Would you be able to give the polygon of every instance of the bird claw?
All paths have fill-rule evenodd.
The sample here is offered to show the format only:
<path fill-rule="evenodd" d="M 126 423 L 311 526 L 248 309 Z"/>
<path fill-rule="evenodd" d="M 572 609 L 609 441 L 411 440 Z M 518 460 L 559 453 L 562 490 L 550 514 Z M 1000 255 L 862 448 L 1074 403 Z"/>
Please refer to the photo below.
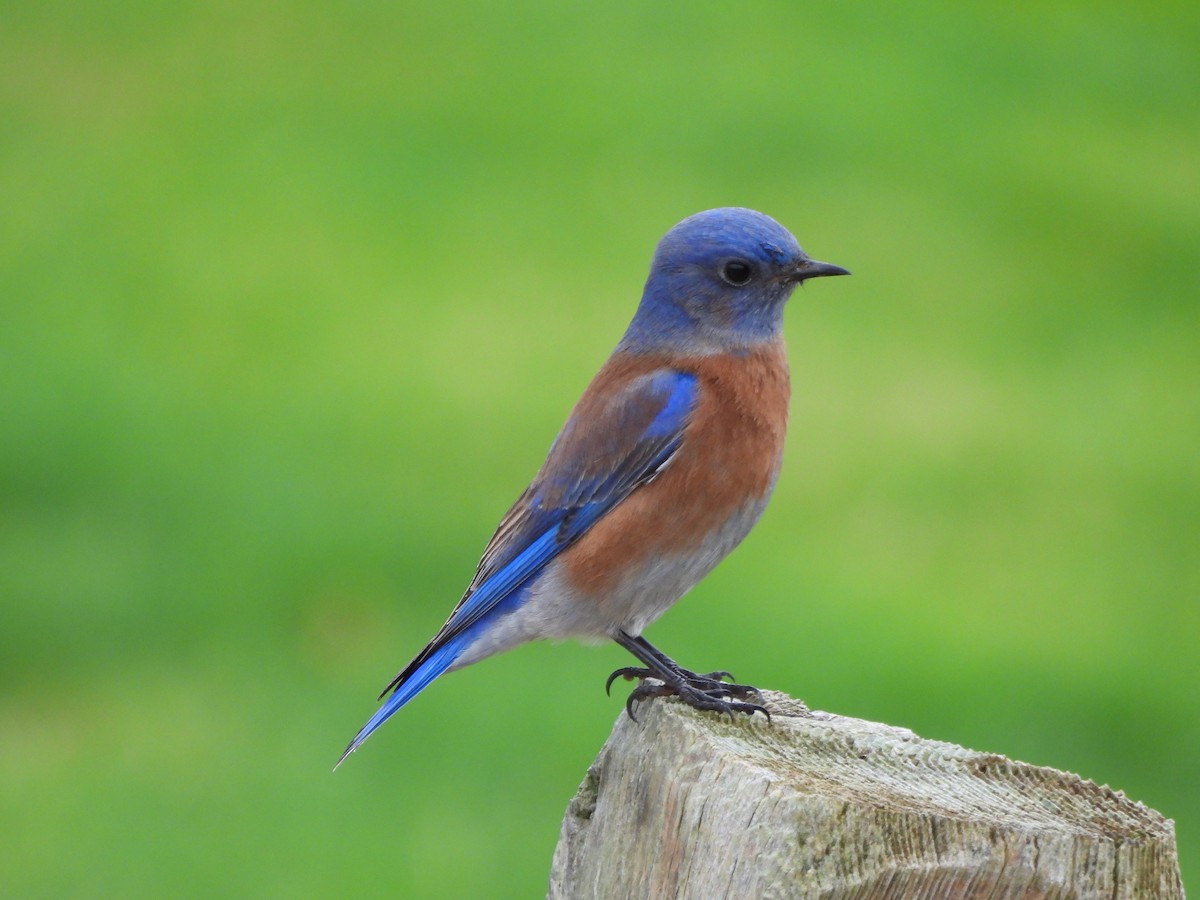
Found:
<path fill-rule="evenodd" d="M 672 673 L 678 677 L 667 680 L 664 675 L 646 668 L 625 667 L 612 672 L 606 683 L 606 693 L 610 693 L 611 684 L 619 678 L 639 679 L 639 683 L 626 699 L 626 710 L 632 720 L 637 721 L 634 711 L 635 706 L 643 701 L 664 696 L 676 696 L 693 708 L 727 713 L 731 715 L 738 712 L 750 715 L 760 711 L 771 721 L 770 713 L 762 702 L 746 702 L 746 697 L 762 701 L 762 694 L 753 686 L 724 682 L 723 678 L 731 678 L 730 673 L 723 671 L 699 674 L 681 668 Z"/>
<path fill-rule="evenodd" d="M 618 669 L 611 673 L 607 680 L 605 685 L 606 695 L 611 696 L 611 685 L 619 678 L 625 678 L 626 680 L 643 679 L 650 677 L 654 677 L 654 673 L 650 669 L 635 667 L 624 667 Z"/>

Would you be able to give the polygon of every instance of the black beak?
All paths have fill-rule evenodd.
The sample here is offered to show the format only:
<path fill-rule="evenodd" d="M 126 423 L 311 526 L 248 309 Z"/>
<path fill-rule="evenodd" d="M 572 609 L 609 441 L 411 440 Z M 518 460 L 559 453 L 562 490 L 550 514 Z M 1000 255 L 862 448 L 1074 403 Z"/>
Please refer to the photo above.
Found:
<path fill-rule="evenodd" d="M 848 270 L 842 267 L 829 263 L 812 260 L 805 260 L 795 267 L 792 276 L 794 280 L 800 283 L 810 278 L 818 277 L 847 275 L 851 274 Z"/>

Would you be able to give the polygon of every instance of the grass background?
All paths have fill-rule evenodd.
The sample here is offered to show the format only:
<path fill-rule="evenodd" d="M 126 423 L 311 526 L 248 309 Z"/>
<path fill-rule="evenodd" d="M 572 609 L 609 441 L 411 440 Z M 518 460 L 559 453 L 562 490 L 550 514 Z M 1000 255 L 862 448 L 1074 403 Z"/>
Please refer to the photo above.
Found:
<path fill-rule="evenodd" d="M 5 3 L 0 31 L 0 875 L 5 896 L 538 896 L 566 804 L 622 705 L 601 691 L 604 675 L 627 660 L 617 647 L 532 645 L 444 679 L 399 716 L 334 776 L 328 771 L 384 683 L 437 628 L 459 595 L 496 520 L 534 471 L 566 413 L 631 316 L 655 240 L 682 216 L 717 204 L 757 206 L 789 226 L 809 251 L 856 273 L 797 293 L 787 316 L 795 395 L 788 457 L 774 502 L 752 539 L 648 635 L 687 665 L 724 668 L 823 708 L 1085 774 L 1176 818 L 1186 880 L 1200 874 L 1200 697 L 1195 649 L 1200 632 L 1200 163 L 1200 19 L 1191 3 L 1053 2 L 993 10 L 951 4 L 699 3 L 551 7 L 543 4 Z"/>

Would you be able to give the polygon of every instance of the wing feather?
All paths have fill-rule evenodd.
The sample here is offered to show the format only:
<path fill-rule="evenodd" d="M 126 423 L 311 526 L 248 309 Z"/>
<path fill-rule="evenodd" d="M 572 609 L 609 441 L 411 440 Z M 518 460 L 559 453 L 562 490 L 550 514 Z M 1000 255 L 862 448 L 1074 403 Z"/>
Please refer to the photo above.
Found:
<path fill-rule="evenodd" d="M 537 476 L 502 519 L 485 550 L 472 583 L 439 633 L 386 688 L 381 697 L 404 683 L 428 658 L 480 619 L 588 531 L 605 514 L 643 484 L 654 478 L 678 451 L 699 397 L 699 382 L 695 374 L 664 368 L 631 378 L 616 392 L 586 392 L 552 447 Z"/>

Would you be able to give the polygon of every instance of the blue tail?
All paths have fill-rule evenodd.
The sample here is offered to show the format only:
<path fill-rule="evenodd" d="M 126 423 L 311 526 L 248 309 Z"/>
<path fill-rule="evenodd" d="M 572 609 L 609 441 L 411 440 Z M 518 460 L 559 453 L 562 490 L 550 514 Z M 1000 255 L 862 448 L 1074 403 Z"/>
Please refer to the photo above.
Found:
<path fill-rule="evenodd" d="M 334 770 L 353 752 L 361 746 L 371 734 L 396 712 L 447 670 L 456 660 L 470 642 L 466 634 L 461 634 L 431 653 L 410 672 L 403 673 L 394 691 L 351 741 L 335 765 Z"/>

